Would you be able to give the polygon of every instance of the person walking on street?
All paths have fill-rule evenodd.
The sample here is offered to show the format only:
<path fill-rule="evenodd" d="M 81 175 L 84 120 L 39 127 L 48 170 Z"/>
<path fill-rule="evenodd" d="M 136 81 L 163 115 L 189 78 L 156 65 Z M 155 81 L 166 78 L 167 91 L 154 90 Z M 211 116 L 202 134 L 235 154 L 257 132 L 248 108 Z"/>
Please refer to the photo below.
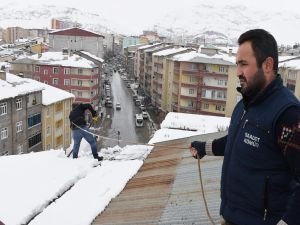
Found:
<path fill-rule="evenodd" d="M 91 134 L 89 133 L 89 129 L 87 123 L 85 119 L 85 111 L 88 110 L 91 112 L 94 121 L 97 121 L 98 117 L 98 113 L 94 110 L 91 104 L 73 103 L 72 106 L 72 111 L 71 111 L 69 116 L 71 129 L 72 129 L 72 135 L 74 143 L 72 151 L 73 153 L 73 158 L 78 158 L 78 155 L 80 144 L 83 137 L 90 145 L 92 151 L 93 157 L 99 161 L 103 160 L 103 158 L 98 155 L 95 137 Z"/>
<path fill-rule="evenodd" d="M 201 158 L 207 155 L 224 156 L 221 178 L 221 202 L 220 213 L 225 221 L 225 225 L 300 225 L 300 103 L 290 90 L 283 86 L 283 81 L 278 73 L 278 50 L 275 38 L 268 32 L 262 29 L 254 29 L 243 33 L 238 40 L 239 47 L 236 55 L 237 75 L 241 85 L 236 89 L 242 94 L 243 98 L 236 106 L 232 114 L 229 130 L 227 135 L 218 139 L 205 142 L 195 141 L 189 144 L 191 155 L 196 158 Z"/>

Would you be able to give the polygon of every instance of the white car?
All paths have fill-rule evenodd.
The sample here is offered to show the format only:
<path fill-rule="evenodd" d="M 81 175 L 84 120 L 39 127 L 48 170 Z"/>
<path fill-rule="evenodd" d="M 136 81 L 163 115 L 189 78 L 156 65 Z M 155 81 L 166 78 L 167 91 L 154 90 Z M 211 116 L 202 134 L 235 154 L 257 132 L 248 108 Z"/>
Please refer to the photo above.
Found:
<path fill-rule="evenodd" d="M 116 109 L 117 110 L 121 110 L 121 104 L 120 103 L 116 103 L 116 107 L 115 105 Z"/>

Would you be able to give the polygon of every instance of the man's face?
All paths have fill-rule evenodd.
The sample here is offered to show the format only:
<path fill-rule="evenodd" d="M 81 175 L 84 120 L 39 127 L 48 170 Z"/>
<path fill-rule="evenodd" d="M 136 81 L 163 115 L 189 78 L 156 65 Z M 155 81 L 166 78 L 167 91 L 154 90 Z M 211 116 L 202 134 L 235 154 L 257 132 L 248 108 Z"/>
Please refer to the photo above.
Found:
<path fill-rule="evenodd" d="M 258 68 L 255 56 L 251 46 L 251 43 L 248 41 L 240 45 L 238 50 L 236 59 L 237 67 L 237 75 L 239 79 L 241 88 L 241 93 L 244 95 L 249 97 L 254 96 L 259 92 L 265 88 L 266 84 L 266 77 L 262 68 Z"/>

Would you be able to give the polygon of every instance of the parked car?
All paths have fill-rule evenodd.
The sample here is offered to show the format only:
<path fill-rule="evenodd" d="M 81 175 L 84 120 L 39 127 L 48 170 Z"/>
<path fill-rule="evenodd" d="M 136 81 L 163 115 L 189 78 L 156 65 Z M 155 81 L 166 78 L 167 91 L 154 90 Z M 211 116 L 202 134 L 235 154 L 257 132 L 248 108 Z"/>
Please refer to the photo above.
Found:
<path fill-rule="evenodd" d="M 142 103 L 140 106 L 140 110 L 143 111 L 147 110 L 146 109 L 144 105 Z"/>
<path fill-rule="evenodd" d="M 135 105 L 138 106 L 142 105 L 141 104 L 141 100 L 140 99 L 136 99 L 135 101 Z"/>
<path fill-rule="evenodd" d="M 144 123 L 143 125 L 143 118 L 141 114 L 136 114 L 136 118 L 135 121 L 136 127 L 143 127 Z"/>
<path fill-rule="evenodd" d="M 116 107 L 115 105 L 116 109 L 117 110 L 121 110 L 121 104 L 120 103 L 116 103 Z"/>
<path fill-rule="evenodd" d="M 148 113 L 146 111 L 142 111 L 142 115 L 143 119 L 148 119 Z"/>
<path fill-rule="evenodd" d="M 132 97 L 134 101 L 138 98 L 138 97 L 135 93 Z"/>

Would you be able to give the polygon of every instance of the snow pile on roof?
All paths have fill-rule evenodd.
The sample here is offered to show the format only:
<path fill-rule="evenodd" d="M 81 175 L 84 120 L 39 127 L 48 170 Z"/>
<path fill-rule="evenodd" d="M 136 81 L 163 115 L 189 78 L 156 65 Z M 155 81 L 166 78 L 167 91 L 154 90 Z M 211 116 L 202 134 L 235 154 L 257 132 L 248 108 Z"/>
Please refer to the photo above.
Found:
<path fill-rule="evenodd" d="M 160 126 L 161 128 L 160 130 L 156 131 L 153 137 L 149 142 L 150 144 L 163 141 L 170 140 L 198 135 L 203 134 L 212 133 L 221 131 L 225 131 L 228 129 L 230 122 L 230 118 L 224 117 L 212 116 L 192 114 L 181 113 L 169 112 L 163 121 Z"/>

